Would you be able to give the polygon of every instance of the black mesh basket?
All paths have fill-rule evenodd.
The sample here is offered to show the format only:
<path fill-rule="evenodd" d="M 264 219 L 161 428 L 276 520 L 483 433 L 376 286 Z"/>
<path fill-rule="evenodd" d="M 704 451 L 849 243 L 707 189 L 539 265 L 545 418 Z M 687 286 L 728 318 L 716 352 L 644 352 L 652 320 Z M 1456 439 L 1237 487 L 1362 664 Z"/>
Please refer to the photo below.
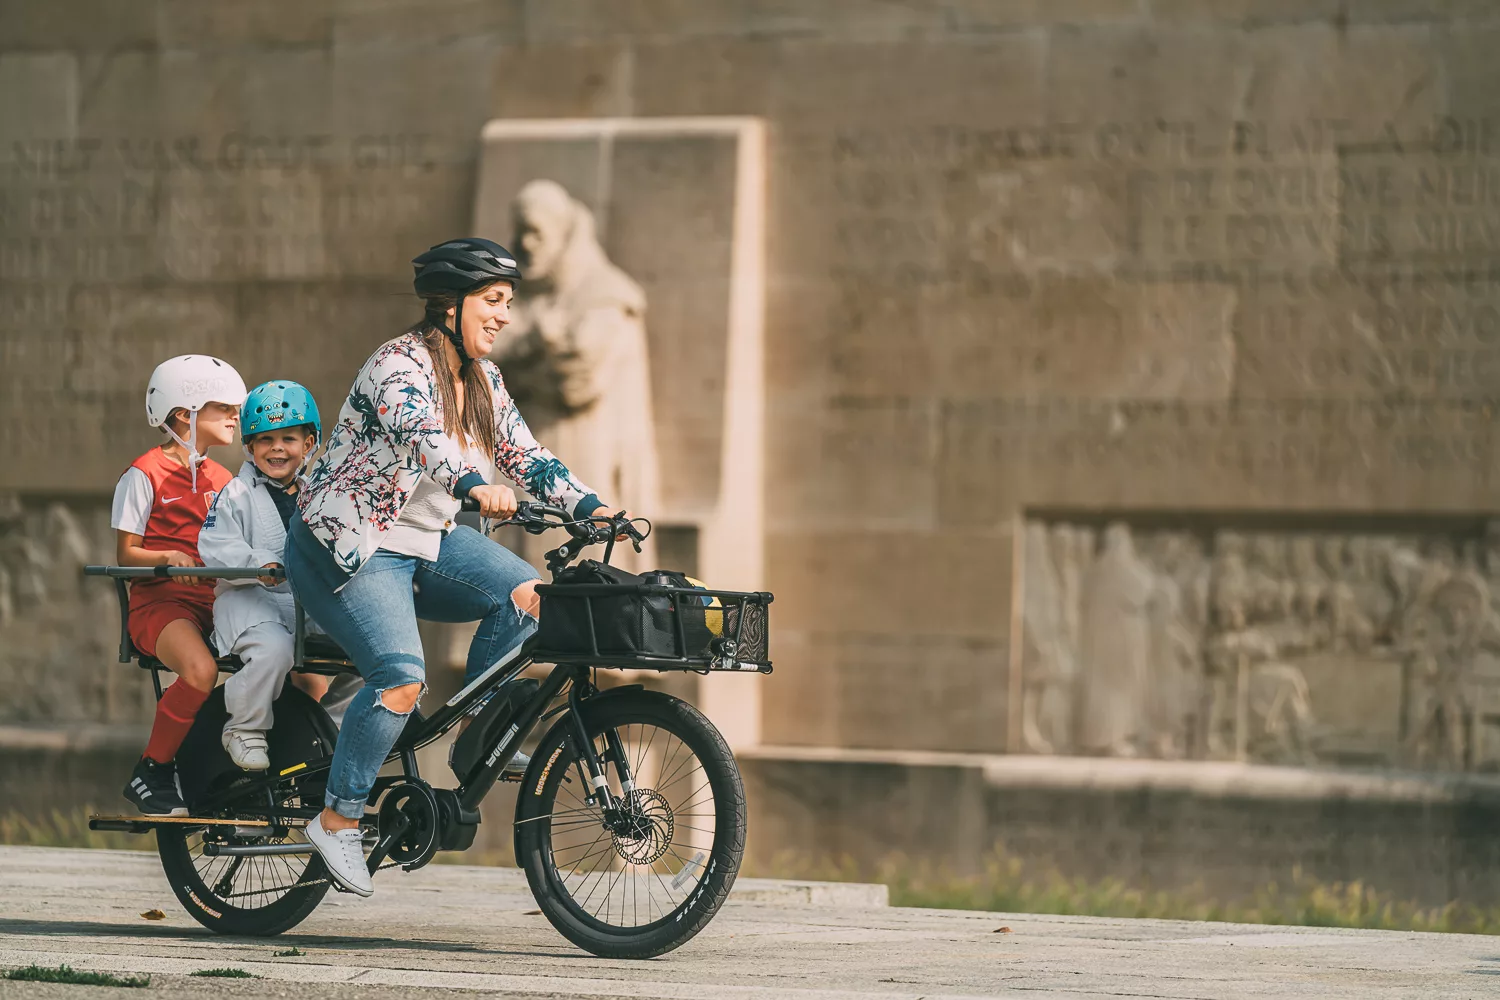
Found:
<path fill-rule="evenodd" d="M 536 588 L 541 600 L 539 634 L 533 658 L 545 662 L 665 669 L 772 671 L 768 648 L 768 606 L 774 598 L 770 593 L 721 591 L 655 585 L 569 584 L 542 584 Z"/>

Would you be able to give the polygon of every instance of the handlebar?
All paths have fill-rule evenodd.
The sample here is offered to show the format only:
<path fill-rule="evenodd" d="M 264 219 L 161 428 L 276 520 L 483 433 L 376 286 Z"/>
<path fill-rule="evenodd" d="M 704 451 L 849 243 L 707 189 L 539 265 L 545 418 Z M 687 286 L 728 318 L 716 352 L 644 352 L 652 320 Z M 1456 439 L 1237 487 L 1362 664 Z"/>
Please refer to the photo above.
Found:
<path fill-rule="evenodd" d="M 642 518 L 632 518 L 625 512 L 609 517 L 588 517 L 575 519 L 560 507 L 529 501 L 518 502 L 516 512 L 507 518 L 495 520 L 494 526 L 517 526 L 532 534 L 539 535 L 552 528 L 565 528 L 581 545 L 563 547 L 573 555 L 584 546 L 591 544 L 607 544 L 612 548 L 614 541 L 622 536 L 629 538 L 638 552 L 650 531 L 650 522 Z M 466 497 L 461 503 L 461 509 L 470 512 L 478 512 L 478 502 Z M 636 527 L 634 521 L 643 521 L 646 525 L 645 533 Z"/>
<path fill-rule="evenodd" d="M 143 567 L 104 565 L 89 565 L 84 567 L 84 575 L 129 579 L 191 577 L 202 579 L 256 579 L 266 577 L 285 579 L 285 569 L 223 567 L 171 567 L 165 566 Z"/>

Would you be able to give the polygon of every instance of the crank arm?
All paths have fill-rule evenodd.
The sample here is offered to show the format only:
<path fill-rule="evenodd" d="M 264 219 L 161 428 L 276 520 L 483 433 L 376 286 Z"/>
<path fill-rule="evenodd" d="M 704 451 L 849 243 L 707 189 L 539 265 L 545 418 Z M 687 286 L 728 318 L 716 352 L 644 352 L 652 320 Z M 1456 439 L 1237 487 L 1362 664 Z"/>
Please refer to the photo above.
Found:
<path fill-rule="evenodd" d="M 406 832 L 410 825 L 410 819 L 404 815 L 399 815 L 397 821 L 389 832 L 382 835 L 367 859 L 367 868 L 372 875 L 377 871 L 398 839 Z"/>

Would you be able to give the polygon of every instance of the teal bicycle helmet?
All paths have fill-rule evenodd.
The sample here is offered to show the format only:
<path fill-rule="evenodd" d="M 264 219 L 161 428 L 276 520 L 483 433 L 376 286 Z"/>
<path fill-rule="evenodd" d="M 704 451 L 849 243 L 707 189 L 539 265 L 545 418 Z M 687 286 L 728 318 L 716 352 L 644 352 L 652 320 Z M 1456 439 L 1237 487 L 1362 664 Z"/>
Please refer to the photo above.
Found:
<path fill-rule="evenodd" d="M 241 408 L 242 441 L 246 442 L 255 435 L 271 430 L 308 425 L 312 427 L 315 437 L 321 441 L 321 424 L 319 411 L 311 393 L 296 381 L 276 380 L 263 383 L 251 390 Z"/>

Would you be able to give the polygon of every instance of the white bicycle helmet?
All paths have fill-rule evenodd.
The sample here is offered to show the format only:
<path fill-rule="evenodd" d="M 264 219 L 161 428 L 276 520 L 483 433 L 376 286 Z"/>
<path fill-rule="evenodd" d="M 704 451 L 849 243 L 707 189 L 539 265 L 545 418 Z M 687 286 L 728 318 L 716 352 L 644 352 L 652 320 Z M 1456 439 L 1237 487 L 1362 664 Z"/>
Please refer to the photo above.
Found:
<path fill-rule="evenodd" d="M 193 414 L 212 401 L 238 407 L 245 402 L 248 394 L 242 378 L 232 366 L 219 359 L 203 355 L 183 355 L 167 360 L 156 367 L 149 381 L 146 397 L 146 411 L 150 426 L 162 428 L 189 452 L 194 492 L 196 492 L 196 466 L 206 456 L 198 456 L 196 448 L 196 420 L 189 420 L 189 436 L 185 441 L 166 422 L 172 410 L 182 408 Z"/>

